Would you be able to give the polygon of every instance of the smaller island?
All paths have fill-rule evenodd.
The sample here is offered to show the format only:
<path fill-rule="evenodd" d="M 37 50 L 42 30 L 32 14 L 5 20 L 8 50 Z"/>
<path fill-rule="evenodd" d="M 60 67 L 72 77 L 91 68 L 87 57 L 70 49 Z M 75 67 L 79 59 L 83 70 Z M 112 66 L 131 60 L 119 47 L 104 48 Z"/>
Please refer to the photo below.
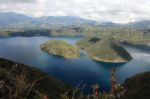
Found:
<path fill-rule="evenodd" d="M 49 41 L 48 41 L 40 45 L 40 48 L 50 54 L 60 56 L 67 59 L 75 59 L 80 57 L 80 50 L 77 46 L 73 45 L 70 44 L 64 41 L 60 40 L 51 40 Z"/>

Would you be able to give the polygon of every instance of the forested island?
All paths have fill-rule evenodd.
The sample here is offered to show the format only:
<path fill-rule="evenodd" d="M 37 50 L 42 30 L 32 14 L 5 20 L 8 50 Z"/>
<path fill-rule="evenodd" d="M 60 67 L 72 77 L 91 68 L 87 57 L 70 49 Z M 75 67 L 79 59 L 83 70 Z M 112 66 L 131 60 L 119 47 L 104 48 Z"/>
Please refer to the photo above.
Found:
<path fill-rule="evenodd" d="M 72 45 L 64 41 L 60 40 L 51 40 L 49 41 L 48 41 L 40 45 L 40 48 L 50 54 L 54 55 L 61 56 L 67 59 L 72 59 L 79 58 L 80 54 L 80 51 L 78 47 L 74 45 Z"/>

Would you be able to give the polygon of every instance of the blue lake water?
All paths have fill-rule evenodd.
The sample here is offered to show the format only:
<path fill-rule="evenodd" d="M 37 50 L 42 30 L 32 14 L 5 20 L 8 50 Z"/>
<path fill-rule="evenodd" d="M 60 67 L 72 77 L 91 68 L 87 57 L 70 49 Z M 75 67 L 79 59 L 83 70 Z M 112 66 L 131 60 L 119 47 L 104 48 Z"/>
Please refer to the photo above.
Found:
<path fill-rule="evenodd" d="M 83 85 L 87 85 L 84 89 L 85 92 L 89 92 L 90 85 L 97 83 L 100 84 L 102 92 L 103 91 L 108 91 L 110 87 L 110 82 L 109 80 L 111 67 L 116 68 L 117 78 L 119 83 L 123 83 L 125 79 L 131 76 L 141 72 L 150 71 L 150 52 L 146 51 L 143 51 L 139 49 L 127 46 L 125 47 L 130 53 L 133 57 L 134 59 L 129 62 L 125 64 L 114 64 L 110 63 L 96 62 L 91 60 L 86 56 L 84 51 L 81 50 L 81 55 L 79 59 L 68 60 L 63 58 L 51 55 L 48 54 L 40 50 L 39 45 L 45 42 L 46 41 L 54 39 L 64 40 L 72 44 L 76 44 L 75 43 L 82 38 L 77 37 L 49 37 L 39 36 L 35 36 L 33 37 L 18 37 L 4 38 L 0 38 L 0 57 L 10 59 L 15 61 L 18 62 L 30 65 L 38 68 L 43 71 L 49 75 L 56 77 L 65 82 L 74 86 L 78 85 L 81 81 Z"/>

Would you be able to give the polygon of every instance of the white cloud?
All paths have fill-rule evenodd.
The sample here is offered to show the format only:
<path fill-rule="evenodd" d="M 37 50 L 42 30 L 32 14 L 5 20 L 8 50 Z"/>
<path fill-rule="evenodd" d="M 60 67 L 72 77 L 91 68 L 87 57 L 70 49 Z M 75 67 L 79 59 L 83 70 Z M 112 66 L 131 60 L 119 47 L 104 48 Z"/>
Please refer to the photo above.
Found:
<path fill-rule="evenodd" d="M 35 16 L 46 16 L 50 15 L 55 16 L 78 16 L 83 18 L 94 19 L 94 20 L 111 21 L 119 23 L 123 23 L 140 20 L 146 20 L 150 19 L 150 2 L 149 0 L 22 0 L 22 2 L 19 2 L 19 0 L 8 0 L 0 0 L 0 2 L 3 2 L 0 5 L 0 10 L 3 11 L 13 11 L 30 15 Z M 17 2 L 12 2 L 12 1 L 16 1 Z M 7 1 L 7 3 L 5 2 L 3 1 Z M 32 2 L 30 2 L 28 1 L 32 1 Z M 33 1 L 37 1 L 35 2 L 33 2 Z"/>
<path fill-rule="evenodd" d="M 20 2 L 24 3 L 27 2 L 25 3 L 30 2 L 35 2 L 37 0 L 0 0 L 1 3 L 6 3 L 15 2 L 19 2 L 22 3 Z"/>

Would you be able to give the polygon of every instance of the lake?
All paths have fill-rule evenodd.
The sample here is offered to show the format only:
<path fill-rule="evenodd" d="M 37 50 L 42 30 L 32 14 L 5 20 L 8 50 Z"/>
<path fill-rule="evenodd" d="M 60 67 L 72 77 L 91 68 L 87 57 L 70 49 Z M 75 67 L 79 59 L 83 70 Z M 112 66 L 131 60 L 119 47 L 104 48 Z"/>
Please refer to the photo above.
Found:
<path fill-rule="evenodd" d="M 125 46 L 125 47 L 133 57 L 133 58 L 134 59 L 127 63 L 123 64 L 106 63 L 100 62 L 96 62 L 91 60 L 86 56 L 84 51 L 82 49 L 80 53 L 81 55 L 79 59 L 75 59 L 69 60 L 59 57 L 52 55 L 50 55 L 42 51 L 38 46 L 46 41 L 54 39 L 64 40 L 72 44 L 76 44 L 75 43 L 82 38 L 78 37 L 49 37 L 39 36 L 35 36 L 33 37 L 16 37 L 4 38 L 0 38 L 0 46 L 1 44 L 0 51 L 0 57 L 2 58 L 6 58 L 17 62 L 22 63 L 33 66 L 38 68 L 49 75 L 53 76 L 69 84 L 74 86 L 78 86 L 80 83 L 80 87 L 81 87 L 85 86 L 84 91 L 86 92 L 90 92 L 90 85 L 98 83 L 100 86 L 101 91 L 108 91 L 110 87 L 110 80 L 109 82 L 111 68 L 116 68 L 117 78 L 117 79 L 119 83 L 123 83 L 125 79 L 134 75 L 138 73 L 141 73 L 146 71 L 150 71 L 150 52 L 148 51 L 142 50 L 129 46 Z"/>

